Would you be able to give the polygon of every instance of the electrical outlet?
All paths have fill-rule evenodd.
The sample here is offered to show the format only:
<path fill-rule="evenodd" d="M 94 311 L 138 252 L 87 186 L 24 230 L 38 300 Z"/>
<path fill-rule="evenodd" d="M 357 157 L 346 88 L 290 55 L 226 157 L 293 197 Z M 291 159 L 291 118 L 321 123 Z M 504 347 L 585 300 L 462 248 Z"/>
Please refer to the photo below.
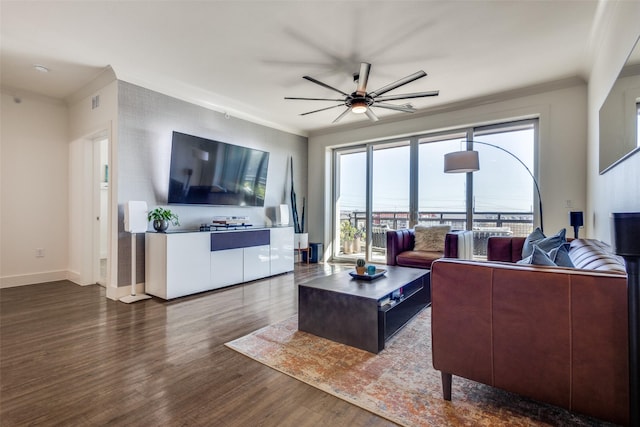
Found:
<path fill-rule="evenodd" d="M 43 248 L 36 248 L 35 252 L 35 256 L 38 258 L 41 258 L 45 256 L 45 253 Z"/>

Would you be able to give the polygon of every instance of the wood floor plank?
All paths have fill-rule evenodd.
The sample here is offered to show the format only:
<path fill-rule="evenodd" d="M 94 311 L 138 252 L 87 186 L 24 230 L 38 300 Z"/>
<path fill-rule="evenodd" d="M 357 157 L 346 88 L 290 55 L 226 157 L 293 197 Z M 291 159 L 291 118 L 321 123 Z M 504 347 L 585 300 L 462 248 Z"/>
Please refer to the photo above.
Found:
<path fill-rule="evenodd" d="M 124 304 L 106 299 L 104 289 L 98 286 L 81 287 L 67 281 L 0 289 L 0 426 L 42 425 L 89 426 L 97 425 L 162 426 L 316 426 L 320 425 L 389 426 L 390 422 L 267 367 L 225 347 L 224 343 L 291 316 L 297 312 L 297 283 L 346 268 L 327 264 L 297 264 L 295 272 L 225 289 L 168 301 L 155 298 L 131 304 Z"/>

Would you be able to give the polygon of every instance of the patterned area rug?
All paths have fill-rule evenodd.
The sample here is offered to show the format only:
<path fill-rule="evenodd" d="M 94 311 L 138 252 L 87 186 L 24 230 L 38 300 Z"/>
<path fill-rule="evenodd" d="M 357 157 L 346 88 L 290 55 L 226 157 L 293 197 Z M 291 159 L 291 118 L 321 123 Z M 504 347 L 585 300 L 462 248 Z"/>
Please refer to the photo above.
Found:
<path fill-rule="evenodd" d="M 610 424 L 571 413 L 563 409 L 534 401 L 488 386 L 454 376 L 452 402 L 442 400 L 440 372 L 433 369 L 431 359 L 430 308 L 424 310 L 387 343 L 385 349 L 377 355 L 318 337 L 297 330 L 297 316 L 264 328 L 225 345 L 261 363 L 403 426 L 463 425 L 474 426 L 610 426 Z"/>

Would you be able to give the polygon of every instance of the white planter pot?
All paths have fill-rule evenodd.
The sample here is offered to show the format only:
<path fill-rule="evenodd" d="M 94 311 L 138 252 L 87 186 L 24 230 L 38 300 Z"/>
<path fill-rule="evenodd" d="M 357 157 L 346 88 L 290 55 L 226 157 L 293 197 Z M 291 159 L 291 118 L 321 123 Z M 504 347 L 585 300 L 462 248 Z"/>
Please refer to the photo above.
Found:
<path fill-rule="evenodd" d="M 309 247 L 309 244 L 308 233 L 295 233 L 294 236 L 294 249 L 305 249 Z"/>
<path fill-rule="evenodd" d="M 362 241 L 359 239 L 354 239 L 352 249 L 354 253 L 358 253 L 361 251 L 361 247 Z"/>

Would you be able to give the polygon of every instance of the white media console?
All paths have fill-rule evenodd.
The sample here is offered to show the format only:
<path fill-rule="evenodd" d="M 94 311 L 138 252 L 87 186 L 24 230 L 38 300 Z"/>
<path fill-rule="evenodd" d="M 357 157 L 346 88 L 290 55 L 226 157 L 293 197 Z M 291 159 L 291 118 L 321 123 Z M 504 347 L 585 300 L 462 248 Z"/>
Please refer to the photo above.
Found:
<path fill-rule="evenodd" d="M 241 283 L 292 271 L 294 267 L 294 232 L 292 227 L 278 227 L 274 228 L 254 228 L 238 230 L 203 232 L 145 233 L 145 283 L 146 293 L 165 299 L 170 299 Z"/>

